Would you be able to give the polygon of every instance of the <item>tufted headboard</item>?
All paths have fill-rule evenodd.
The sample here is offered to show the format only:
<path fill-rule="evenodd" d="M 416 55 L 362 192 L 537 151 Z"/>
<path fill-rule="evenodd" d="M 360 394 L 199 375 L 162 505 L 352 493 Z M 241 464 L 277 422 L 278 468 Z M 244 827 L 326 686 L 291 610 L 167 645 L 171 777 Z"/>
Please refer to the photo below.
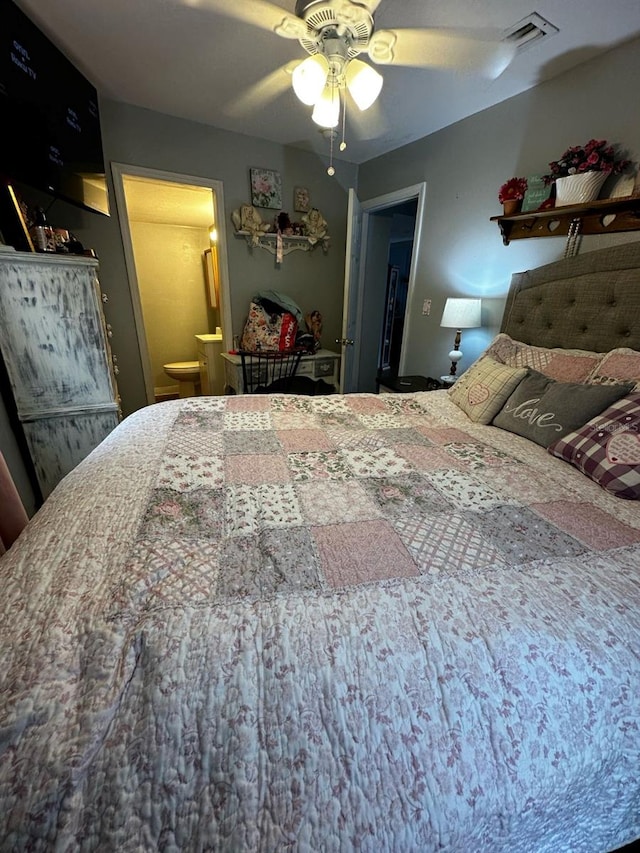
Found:
<path fill-rule="evenodd" d="M 545 347 L 575 348 L 603 353 L 620 346 L 640 350 L 640 241 L 603 249 L 548 264 L 532 270 L 513 274 L 500 330 L 519 341 Z"/>

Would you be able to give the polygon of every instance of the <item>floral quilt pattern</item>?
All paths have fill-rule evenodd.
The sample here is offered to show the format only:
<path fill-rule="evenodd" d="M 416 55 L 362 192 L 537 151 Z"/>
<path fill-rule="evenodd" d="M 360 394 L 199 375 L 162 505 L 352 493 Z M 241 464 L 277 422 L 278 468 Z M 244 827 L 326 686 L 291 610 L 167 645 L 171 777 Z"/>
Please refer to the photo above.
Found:
<path fill-rule="evenodd" d="M 617 500 L 570 466 L 516 435 L 469 421 L 443 391 L 422 394 L 197 398 L 151 406 L 130 417 L 60 485 L 2 561 L 0 605 L 0 850 L 259 851 L 512 853 L 609 850 L 640 836 L 640 505 Z"/>

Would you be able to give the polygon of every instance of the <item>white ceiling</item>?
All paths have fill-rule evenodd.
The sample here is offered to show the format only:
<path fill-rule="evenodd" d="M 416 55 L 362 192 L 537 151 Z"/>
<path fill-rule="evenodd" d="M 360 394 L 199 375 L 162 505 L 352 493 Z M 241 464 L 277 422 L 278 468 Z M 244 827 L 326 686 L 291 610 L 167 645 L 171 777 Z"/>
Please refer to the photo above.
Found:
<path fill-rule="evenodd" d="M 208 229 L 215 224 L 214 219 L 215 215 L 212 189 L 168 182 L 127 175 L 124 179 L 124 185 L 128 217 L 131 221 Z"/>
<path fill-rule="evenodd" d="M 116 0 L 17 0 L 17 5 L 27 13 L 107 97 L 179 117 L 327 154 L 327 144 L 310 118 L 310 109 L 298 102 L 290 87 L 290 75 L 281 68 L 306 56 L 297 41 L 278 37 L 270 29 L 283 11 L 293 13 L 294 0 Z M 496 81 L 456 71 L 380 66 L 385 82 L 379 101 L 366 113 L 347 117 L 347 147 L 343 157 L 357 164 L 433 132 L 525 90 L 627 40 L 640 36 L 640 0 L 395 0 L 382 0 L 375 15 L 376 27 L 451 27 L 508 29 L 534 10 L 560 29 L 558 34 L 522 50 Z"/>

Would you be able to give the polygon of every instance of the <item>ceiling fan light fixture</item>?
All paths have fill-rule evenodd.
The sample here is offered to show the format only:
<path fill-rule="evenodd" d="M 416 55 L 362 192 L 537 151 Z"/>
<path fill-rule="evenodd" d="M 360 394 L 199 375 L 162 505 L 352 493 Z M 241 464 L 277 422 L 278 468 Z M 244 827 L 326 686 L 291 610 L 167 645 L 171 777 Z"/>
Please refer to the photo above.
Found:
<path fill-rule="evenodd" d="M 292 84 L 295 94 L 301 102 L 309 106 L 314 105 L 321 96 L 326 84 L 329 71 L 329 64 L 325 56 L 321 54 L 316 54 L 308 57 L 295 68 L 292 75 Z"/>
<path fill-rule="evenodd" d="M 361 111 L 368 109 L 376 100 L 382 88 L 383 82 L 383 77 L 369 65 L 359 59 L 352 59 L 347 66 L 345 74 L 345 79 L 347 87 L 356 104 Z"/>
<path fill-rule="evenodd" d="M 340 108 L 340 96 L 337 87 L 333 86 L 326 86 L 316 103 L 312 115 L 312 120 L 321 127 L 330 129 L 337 127 L 339 122 Z"/>

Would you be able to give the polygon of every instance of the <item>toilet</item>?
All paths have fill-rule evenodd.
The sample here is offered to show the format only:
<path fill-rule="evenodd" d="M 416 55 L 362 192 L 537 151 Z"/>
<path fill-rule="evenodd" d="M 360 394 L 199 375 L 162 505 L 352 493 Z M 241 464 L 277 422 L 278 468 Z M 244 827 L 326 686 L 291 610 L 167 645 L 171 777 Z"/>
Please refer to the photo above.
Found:
<path fill-rule="evenodd" d="M 165 372 L 169 377 L 178 382 L 179 386 L 179 394 L 180 398 L 190 397 L 199 395 L 200 391 L 200 365 L 198 361 L 185 361 L 164 364 L 163 368 Z"/>

